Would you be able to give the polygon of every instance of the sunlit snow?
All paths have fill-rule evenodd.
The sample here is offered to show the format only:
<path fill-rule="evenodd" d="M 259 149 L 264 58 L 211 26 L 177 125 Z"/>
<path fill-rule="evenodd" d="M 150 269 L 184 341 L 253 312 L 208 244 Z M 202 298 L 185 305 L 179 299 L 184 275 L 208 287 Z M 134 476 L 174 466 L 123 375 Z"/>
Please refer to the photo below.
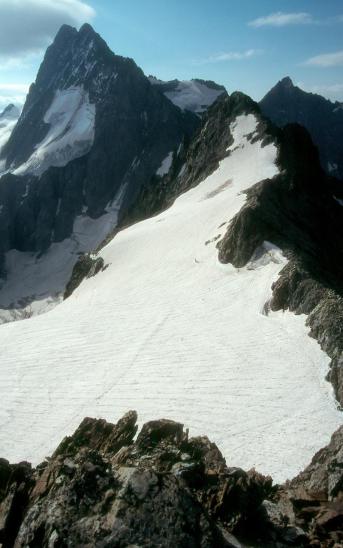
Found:
<path fill-rule="evenodd" d="M 171 208 L 159 215 L 120 232 L 100 253 L 109 267 L 83 283 L 70 298 L 47 314 L 0 327 L 1 362 L 0 443 L 2 456 L 14 461 L 29 459 L 36 463 L 52 451 L 65 434 L 71 433 L 85 416 L 95 416 L 115 421 L 129 409 L 138 409 L 140 422 L 163 417 L 180 420 L 189 428 L 191 435 L 204 434 L 217 443 L 231 466 L 255 467 L 279 480 L 292 476 L 306 465 L 316 451 L 328 442 L 332 433 L 343 421 L 335 405 L 331 387 L 325 380 L 329 360 L 315 340 L 309 337 L 304 317 L 289 313 L 263 314 L 264 305 L 270 296 L 270 287 L 285 262 L 279 250 L 267 242 L 246 267 L 238 270 L 232 266 L 219 264 L 216 243 L 226 230 L 228 221 L 240 210 L 245 200 L 244 190 L 258 181 L 275 175 L 277 150 L 273 143 L 263 147 L 246 136 L 255 131 L 257 121 L 250 115 L 239 117 L 232 126 L 234 141 L 229 155 L 220 164 L 218 169 L 202 183 L 178 198 Z"/>
<path fill-rule="evenodd" d="M 81 87 L 74 87 L 56 92 L 53 101 L 44 118 L 44 122 L 49 125 L 49 131 L 43 140 L 35 146 L 35 150 L 28 160 L 13 172 L 17 175 L 32 173 L 39 176 L 51 166 L 60 167 L 67 165 L 70 161 L 86 154 L 90 149 L 94 141 L 95 121 L 95 105 L 90 103 L 88 93 Z"/>

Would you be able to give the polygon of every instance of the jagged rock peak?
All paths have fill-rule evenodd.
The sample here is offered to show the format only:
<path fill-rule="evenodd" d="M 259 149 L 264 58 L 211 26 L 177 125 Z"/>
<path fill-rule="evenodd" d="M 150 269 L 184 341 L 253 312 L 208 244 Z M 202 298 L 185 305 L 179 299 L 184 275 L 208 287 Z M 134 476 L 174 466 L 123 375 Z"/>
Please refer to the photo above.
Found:
<path fill-rule="evenodd" d="M 94 35 L 98 36 L 98 35 L 92 26 L 88 23 L 85 23 L 80 27 L 79 32 L 79 33 L 84 35 L 86 34 L 90 35 Z"/>
<path fill-rule="evenodd" d="M 48 49 L 45 56 L 37 76 L 36 85 L 39 88 L 48 86 L 49 87 L 64 84 L 63 87 L 80 84 L 84 84 L 86 79 L 91 75 L 95 75 L 96 66 L 100 63 L 103 65 L 111 61 L 115 57 L 105 42 L 101 37 L 88 23 L 81 27 L 79 31 L 72 27 L 67 25 L 63 25 L 58 32 L 54 41 Z"/>
<path fill-rule="evenodd" d="M 86 37 L 90 39 L 99 39 L 103 42 L 103 40 L 90 24 L 86 23 L 81 26 L 78 31 L 76 28 L 66 24 L 62 25 L 58 31 L 52 44 L 52 47 L 63 40 L 74 40 L 81 37 Z"/>
<path fill-rule="evenodd" d="M 290 123 L 298 123 L 308 130 L 314 143 L 320 151 L 321 163 L 327 173 L 341 179 L 343 178 L 343 138 L 343 111 L 338 103 L 334 103 L 318 94 L 305 91 L 293 83 L 290 78 L 286 77 L 277 83 L 265 96 L 260 103 L 262 112 L 275 124 L 282 127 Z"/>
<path fill-rule="evenodd" d="M 46 137 L 48 125 L 52 122 L 48 114 L 56 118 L 55 114 L 63 115 L 67 112 L 79 112 L 79 117 L 94 127 L 95 105 L 109 103 L 113 97 L 121 94 L 123 89 L 131 84 L 134 89 L 149 85 L 143 73 L 132 60 L 115 55 L 89 24 L 82 26 L 79 31 L 69 25 L 63 25 L 58 32 L 54 41 L 47 50 L 35 82 L 31 87 L 24 106 L 21 121 L 2 151 L 2 157 L 6 159 L 7 167 L 16 167 L 26 161 L 40 142 Z M 94 130 L 89 137 L 80 139 L 92 143 Z M 81 152 L 89 150 L 89 146 Z"/>
<path fill-rule="evenodd" d="M 295 87 L 293 82 L 291 78 L 288 76 L 286 77 L 284 77 L 278 84 L 285 88 L 291 88 Z"/>

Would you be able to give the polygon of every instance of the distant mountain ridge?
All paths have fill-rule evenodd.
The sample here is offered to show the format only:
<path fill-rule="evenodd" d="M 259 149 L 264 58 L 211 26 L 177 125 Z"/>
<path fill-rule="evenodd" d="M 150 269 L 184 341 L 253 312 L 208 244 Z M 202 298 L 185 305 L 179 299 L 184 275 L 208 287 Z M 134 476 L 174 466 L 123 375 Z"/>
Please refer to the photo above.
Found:
<path fill-rule="evenodd" d="M 222 95 L 227 93 L 226 88 L 212 81 L 207 81 L 199 79 L 193 79 L 189 81 L 181 81 L 176 79 L 169 81 L 162 81 L 150 75 L 149 79 L 151 83 L 161 91 L 170 100 L 183 111 L 187 110 L 195 113 L 201 115 Z"/>
<path fill-rule="evenodd" d="M 260 103 L 261 111 L 277 125 L 282 127 L 289 123 L 298 123 L 306 128 L 309 132 L 313 141 L 319 149 L 322 166 L 328 174 L 343 179 L 343 110 L 342 103 L 330 101 L 319 95 L 306 92 L 293 84 L 291 78 L 287 77 L 277 83 L 266 95 Z"/>
<path fill-rule="evenodd" d="M 0 114 L 0 121 L 7 119 L 13 119 L 17 120 L 19 118 L 20 114 L 20 109 L 16 106 L 13 104 L 9 104 Z"/>

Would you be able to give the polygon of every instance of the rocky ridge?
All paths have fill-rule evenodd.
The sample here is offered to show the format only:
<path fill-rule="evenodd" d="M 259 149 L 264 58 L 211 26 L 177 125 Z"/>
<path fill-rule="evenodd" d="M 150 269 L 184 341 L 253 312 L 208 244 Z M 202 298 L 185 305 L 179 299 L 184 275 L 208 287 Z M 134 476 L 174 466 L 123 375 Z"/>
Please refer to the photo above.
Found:
<path fill-rule="evenodd" d="M 343 282 L 343 226 L 342 207 L 335 197 L 341 185 L 340 181 L 326 174 L 321 167 L 318 152 L 306 130 L 295 123 L 279 129 L 262 115 L 259 106 L 242 93 L 234 93 L 230 96 L 220 98 L 205 115 L 202 125 L 190 143 L 186 144 L 174 158 L 170 172 L 163 178 L 143 186 L 137 200 L 123 221 L 123 226 L 150 216 L 168 208 L 180 194 L 197 185 L 216 169 L 232 142 L 228 128 L 237 115 L 253 113 L 259 120 L 258 132 L 263 141 L 262 147 L 272 141 L 278 145 L 278 163 L 281 173 L 271 180 L 263 181 L 246 191 L 247 199 L 246 203 L 230 224 L 224 236 L 217 244 L 220 262 L 231 263 L 238 268 L 245 266 L 255 254 L 263 250 L 263 242 L 268 241 L 281 248 L 290 261 L 281 273 L 279 280 L 273 286 L 273 298 L 266 304 L 265 311 L 290 310 L 298 314 L 307 314 L 310 334 L 318 340 L 324 350 L 331 358 L 330 378 L 338 401 L 343 405 Z"/>
<path fill-rule="evenodd" d="M 282 271 L 278 280 L 272 287 L 274 297 L 266 304 L 265 311 L 290 310 L 298 314 L 308 314 L 307 324 L 310 328 L 310 335 L 316 338 L 331 359 L 330 377 L 338 402 L 343 405 L 343 323 L 342 248 L 343 222 L 340 206 L 333 197 L 330 189 L 331 181 L 321 168 L 317 151 L 306 131 L 301 126 L 289 125 L 279 135 L 279 161 L 281 173 L 272 180 L 266 180 L 248 190 L 246 204 L 231 222 L 225 236 L 218 244 L 220 261 L 233 263 L 237 268 L 246 265 L 254 253 L 267 240 L 280 247 L 290 261 Z"/>
<path fill-rule="evenodd" d="M 308 468 L 294 480 L 282 486 L 273 486 L 271 478 L 263 476 L 254 470 L 247 471 L 228 467 L 218 448 L 205 437 L 189 438 L 182 424 L 167 420 L 152 421 L 144 425 L 137 436 L 137 414 L 131 410 L 115 425 L 102 420 L 86 418 L 73 435 L 64 439 L 52 456 L 34 469 L 27 463 L 12 465 L 0 459 L 0 541 L 4 548 L 37 547 L 90 546 L 114 548 L 138 546 L 223 548 L 309 546 L 326 548 L 343 546 L 343 473 L 342 465 L 343 429 L 337 430 L 328 446 L 317 454 Z"/>

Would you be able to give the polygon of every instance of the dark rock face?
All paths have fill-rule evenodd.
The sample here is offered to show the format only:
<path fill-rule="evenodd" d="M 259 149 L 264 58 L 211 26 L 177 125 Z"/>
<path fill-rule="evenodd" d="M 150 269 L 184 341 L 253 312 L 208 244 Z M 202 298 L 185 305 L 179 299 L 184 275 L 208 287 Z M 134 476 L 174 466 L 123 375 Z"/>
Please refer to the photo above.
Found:
<path fill-rule="evenodd" d="M 79 89 L 89 98 L 89 103 L 95 107 L 95 128 L 94 139 L 87 149 L 81 148 L 81 156 L 73 159 L 63 167 L 51 167 L 38 177 L 33 172 L 20 175 L 6 174 L 0 180 L 0 202 L 3 207 L 0 218 L 1 256 L 9 249 L 15 248 L 21 251 L 43 252 L 54 242 L 60 242 L 72 234 L 75 217 L 85 213 L 92 218 L 97 218 L 103 214 L 107 205 L 121 192 L 121 202 L 119 206 L 119 217 L 123 214 L 136 197 L 141 185 L 155 174 L 167 154 L 177 149 L 185 137 L 190 137 L 200 122 L 192 113 L 183 113 L 152 85 L 133 61 L 113 54 L 102 39 L 88 24 L 78 31 L 65 25 L 61 28 L 53 44 L 48 48 L 35 83 L 31 87 L 21 116 L 9 140 L 1 151 L 1 157 L 6 159 L 6 167 L 12 171 L 26 162 L 51 129 L 44 118 L 58 92 Z"/>
<path fill-rule="evenodd" d="M 318 95 L 306 92 L 295 86 L 290 78 L 285 78 L 276 85 L 262 100 L 260 104 L 262 112 L 271 119 L 273 123 L 281 127 L 291 123 L 299 123 L 307 129 L 320 152 L 322 166 L 329 173 L 343 180 L 343 109 L 340 103 L 333 103 Z"/>
<path fill-rule="evenodd" d="M 342 454 L 343 428 L 335 433 L 329 446 L 318 453 L 308 468 L 291 482 L 283 486 L 272 487 L 271 479 L 252 470 L 247 473 L 240 469 L 228 468 L 218 448 L 205 437 L 189 439 L 181 424 L 167 420 L 153 421 L 144 425 L 135 442 L 137 414 L 131 410 L 115 425 L 102 420 L 85 419 L 72 437 L 65 438 L 52 456 L 34 470 L 26 463 L 12 465 L 4 460 L 0 460 L 0 540 L 4 548 L 16 547 L 89 546 L 118 548 L 131 546 L 158 547 L 202 548 L 315 546 L 328 547 L 343 539 L 341 527 L 343 484 Z"/>

